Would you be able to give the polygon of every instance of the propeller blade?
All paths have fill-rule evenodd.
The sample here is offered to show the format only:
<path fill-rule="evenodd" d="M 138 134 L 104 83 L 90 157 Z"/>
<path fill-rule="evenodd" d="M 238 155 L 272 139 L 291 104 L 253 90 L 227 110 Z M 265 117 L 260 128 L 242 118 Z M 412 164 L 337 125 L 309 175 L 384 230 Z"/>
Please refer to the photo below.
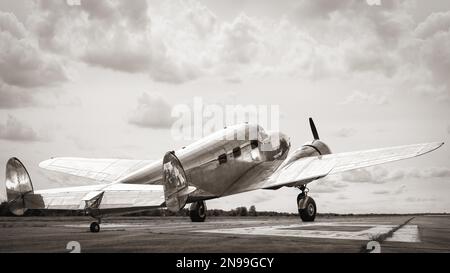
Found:
<path fill-rule="evenodd" d="M 309 118 L 309 121 L 311 129 L 314 139 L 315 140 L 319 140 L 319 137 L 316 127 L 312 118 Z"/>

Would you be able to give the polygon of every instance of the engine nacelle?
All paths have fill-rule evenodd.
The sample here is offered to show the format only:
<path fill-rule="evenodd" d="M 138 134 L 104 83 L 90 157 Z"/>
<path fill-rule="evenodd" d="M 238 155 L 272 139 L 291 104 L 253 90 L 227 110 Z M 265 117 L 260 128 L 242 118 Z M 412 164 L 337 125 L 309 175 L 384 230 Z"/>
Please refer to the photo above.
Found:
<path fill-rule="evenodd" d="M 324 155 L 329 154 L 331 154 L 331 150 L 329 148 L 323 141 L 317 140 L 313 140 L 313 141 L 305 143 L 302 147 L 294 151 L 289 157 L 285 164 L 286 165 L 299 159 L 308 157 Z"/>
<path fill-rule="evenodd" d="M 315 149 L 319 154 L 319 155 L 323 155 L 330 154 L 332 153 L 330 149 L 327 144 L 320 140 L 313 140 L 313 141 L 305 143 L 303 146 L 304 147 L 311 147 Z"/>

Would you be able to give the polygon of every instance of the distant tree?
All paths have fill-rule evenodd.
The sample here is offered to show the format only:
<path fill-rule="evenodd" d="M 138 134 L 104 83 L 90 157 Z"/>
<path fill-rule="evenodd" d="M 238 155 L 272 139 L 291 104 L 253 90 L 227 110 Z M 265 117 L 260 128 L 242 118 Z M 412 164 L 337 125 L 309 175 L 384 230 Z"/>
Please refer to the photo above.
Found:
<path fill-rule="evenodd" d="M 250 206 L 248 214 L 250 216 L 257 216 L 257 213 L 256 208 L 253 204 L 252 206 Z"/>
<path fill-rule="evenodd" d="M 210 216 L 224 216 L 225 214 L 223 210 L 215 209 L 211 210 L 207 210 L 207 215 Z"/>
<path fill-rule="evenodd" d="M 237 215 L 240 216 L 248 216 L 248 211 L 246 207 L 238 207 L 237 210 Z"/>

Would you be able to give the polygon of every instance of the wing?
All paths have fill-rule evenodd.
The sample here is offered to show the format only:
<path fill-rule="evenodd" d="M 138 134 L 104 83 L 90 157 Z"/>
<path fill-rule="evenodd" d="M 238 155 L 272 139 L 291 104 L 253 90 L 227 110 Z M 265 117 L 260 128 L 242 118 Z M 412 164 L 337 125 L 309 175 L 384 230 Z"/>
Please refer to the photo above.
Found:
<path fill-rule="evenodd" d="M 353 152 L 332 154 L 322 156 L 302 158 L 287 165 L 283 165 L 271 175 L 261 181 L 257 181 L 257 176 L 242 183 L 235 183 L 233 187 L 226 194 L 230 194 L 259 189 L 268 189 L 302 184 L 306 184 L 314 180 L 328 175 L 376 165 L 419 156 L 437 149 L 445 143 L 439 142 L 437 143 L 431 143 L 410 145 Z M 251 178 L 251 175 L 246 176 Z"/>
<path fill-rule="evenodd" d="M 83 210 L 89 205 L 94 203 L 98 206 L 94 207 L 103 213 L 106 212 L 112 213 L 117 212 L 132 211 L 135 209 L 145 209 L 158 208 L 164 205 L 164 195 L 163 186 L 159 185 L 145 185 L 123 184 L 112 184 L 110 185 L 101 185 L 61 188 L 46 190 L 41 190 L 24 196 L 25 207 L 29 209 L 69 210 Z"/>
<path fill-rule="evenodd" d="M 347 171 L 381 164 L 400 160 L 419 156 L 433 151 L 441 147 L 445 143 L 441 142 L 431 143 L 419 144 L 378 149 L 369 150 L 357 152 L 343 153 L 332 155 L 329 156 L 338 163 L 329 174 L 333 174 Z"/>
<path fill-rule="evenodd" d="M 40 167 L 49 170 L 91 179 L 101 182 L 111 182 L 116 181 L 130 173 L 150 164 L 156 162 L 151 160 L 140 160 L 118 159 L 99 159 L 77 158 L 61 157 L 63 158 L 54 158 L 44 161 L 39 164 Z"/>

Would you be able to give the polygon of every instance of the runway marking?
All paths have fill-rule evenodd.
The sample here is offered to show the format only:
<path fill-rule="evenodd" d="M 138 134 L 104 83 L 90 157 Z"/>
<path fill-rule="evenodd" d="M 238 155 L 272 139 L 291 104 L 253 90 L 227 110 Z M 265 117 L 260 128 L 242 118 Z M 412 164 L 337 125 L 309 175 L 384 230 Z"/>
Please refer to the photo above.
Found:
<path fill-rule="evenodd" d="M 392 229 L 396 225 L 384 224 L 362 223 L 334 222 L 326 222 L 322 223 L 298 224 L 287 225 L 265 226 L 237 228 L 215 229 L 191 231 L 195 232 L 229 234 L 252 235 L 258 235 L 309 238 L 334 239 L 359 240 L 369 241 L 374 237 L 379 234 L 385 233 Z M 386 241 L 399 242 L 405 242 L 416 243 L 420 242 L 417 225 L 406 225 L 395 232 L 393 236 Z M 361 230 L 355 230 L 354 227 L 365 227 Z M 349 227 L 350 231 L 343 231 L 344 227 Z M 330 227 L 336 227 L 336 230 L 332 231 Z M 321 230 L 320 227 L 326 227 L 326 230 Z M 311 227 L 315 227 L 317 229 L 311 229 Z"/>
<path fill-rule="evenodd" d="M 416 225 L 405 225 L 394 233 L 392 237 L 386 239 L 386 241 L 403 242 L 420 242 L 418 226 Z"/>
<path fill-rule="evenodd" d="M 138 228 L 145 227 L 149 228 L 152 227 L 165 227 L 174 229 L 190 227 L 195 227 L 199 225 L 207 227 L 210 226 L 215 226 L 223 224 L 234 225 L 254 224 L 255 225 L 265 223 L 264 221 L 252 220 L 247 220 L 241 221 L 213 221 L 201 223 L 184 222 L 180 223 L 165 223 L 163 224 L 156 222 L 149 221 L 148 223 L 131 223 L 127 222 L 119 223 L 102 223 L 101 226 L 103 228 L 131 228 L 140 227 Z M 89 227 L 89 223 L 83 224 L 65 224 L 59 226 L 74 228 L 84 228 Z"/>
<path fill-rule="evenodd" d="M 106 224 L 101 224 L 101 228 L 104 229 L 112 229 L 135 228 L 140 228 L 140 229 L 144 228 L 148 228 L 151 226 L 144 224 L 114 224 L 104 223 Z M 89 228 L 89 226 L 85 224 L 70 224 L 68 225 L 63 225 L 63 227 L 76 228 Z"/>

